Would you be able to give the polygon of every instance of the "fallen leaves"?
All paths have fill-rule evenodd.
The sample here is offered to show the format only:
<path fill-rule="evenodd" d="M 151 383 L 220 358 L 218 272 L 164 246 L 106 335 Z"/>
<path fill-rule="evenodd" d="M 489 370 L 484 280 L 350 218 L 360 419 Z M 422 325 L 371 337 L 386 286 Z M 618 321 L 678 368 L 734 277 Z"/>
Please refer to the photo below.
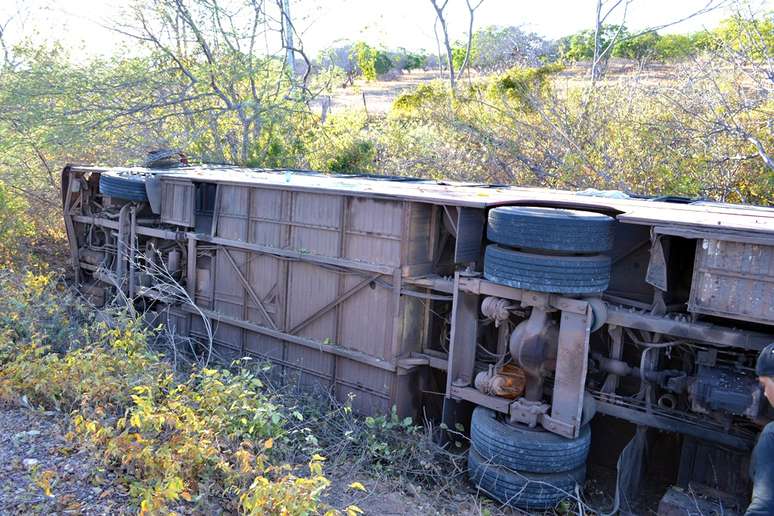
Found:
<path fill-rule="evenodd" d="M 357 482 L 353 482 L 347 486 L 351 489 L 357 490 L 361 491 L 366 492 L 366 489 L 364 485 L 360 482 L 355 481 Z"/>

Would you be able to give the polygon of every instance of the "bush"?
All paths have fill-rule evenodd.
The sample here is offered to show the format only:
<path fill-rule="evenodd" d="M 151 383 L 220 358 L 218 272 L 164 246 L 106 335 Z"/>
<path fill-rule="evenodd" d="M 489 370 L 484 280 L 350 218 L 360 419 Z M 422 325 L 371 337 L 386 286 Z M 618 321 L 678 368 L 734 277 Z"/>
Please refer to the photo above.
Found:
<path fill-rule="evenodd" d="M 162 512 L 173 504 L 189 504 L 201 511 L 216 500 L 228 510 L 240 509 L 247 514 L 312 513 L 322 510 L 320 496 L 329 484 L 321 472 L 322 457 L 311 458 L 308 477 L 295 476 L 292 466 L 271 464 L 273 440 L 281 436 L 286 419 L 281 410 L 262 391 L 262 384 L 253 373 L 243 369 L 233 372 L 210 369 L 195 370 L 179 380 L 166 362 L 148 347 L 149 332 L 143 329 L 140 320 L 114 313 L 112 326 L 90 319 L 49 275 L 0 273 L 0 289 L 8 294 L 0 299 L 0 399 L 11 403 L 23 398 L 29 404 L 63 412 L 71 416 L 72 430 L 67 437 L 93 450 L 118 476 L 138 503 L 141 514 Z"/>
<path fill-rule="evenodd" d="M 410 72 L 411 70 L 416 69 L 424 68 L 427 62 L 427 58 L 425 55 L 414 53 L 408 53 L 405 58 L 404 69 Z"/>
<path fill-rule="evenodd" d="M 365 114 L 360 112 L 346 112 L 344 113 L 331 115 L 319 129 L 310 132 L 306 137 L 306 154 L 310 167 L 317 170 L 342 173 L 373 171 L 376 149 L 366 130 L 367 119 Z"/>
<path fill-rule="evenodd" d="M 774 11 L 768 11 L 759 16 L 746 18 L 738 15 L 723 20 L 720 25 L 712 34 L 716 40 L 715 45 L 724 45 L 737 52 L 750 55 L 753 59 L 762 60 L 774 57 Z"/>
<path fill-rule="evenodd" d="M 696 43 L 696 38 L 689 35 L 677 34 L 667 34 L 659 37 L 655 44 L 655 58 L 664 61 L 678 61 L 686 59 L 695 54 L 698 50 Z"/>
<path fill-rule="evenodd" d="M 387 52 L 374 48 L 363 42 L 359 42 L 354 45 L 353 50 L 357 63 L 365 79 L 371 81 L 376 80 L 378 76 L 386 73 L 392 69 L 392 62 Z"/>
<path fill-rule="evenodd" d="M 572 61 L 579 61 L 590 60 L 594 57 L 595 43 L 595 30 L 583 30 L 559 40 L 559 54 L 563 60 Z M 622 39 L 628 35 L 626 28 L 616 25 L 603 25 L 599 36 L 600 48 L 604 49 L 608 47 L 613 38 Z"/>
<path fill-rule="evenodd" d="M 626 58 L 639 61 L 650 58 L 655 58 L 662 57 L 658 55 L 659 43 L 662 37 L 655 32 L 649 32 L 644 34 L 639 35 L 625 39 L 616 44 L 613 49 L 613 56 Z"/>
<path fill-rule="evenodd" d="M 526 109 L 531 109 L 532 102 L 543 96 L 548 86 L 548 82 L 552 75 L 560 72 L 564 67 L 560 64 L 553 64 L 535 68 L 525 68 L 515 67 L 492 79 L 489 84 L 487 92 L 490 98 L 498 98 L 504 96 Z"/>
<path fill-rule="evenodd" d="M 644 195 L 672 194 L 721 200 L 727 202 L 769 203 L 774 194 L 771 172 L 757 154 L 757 149 L 745 135 L 760 143 L 764 149 L 774 148 L 774 141 L 766 128 L 771 115 L 772 103 L 743 85 L 755 76 L 744 79 L 728 68 L 703 61 L 680 68 L 680 79 L 663 84 L 643 84 L 635 79 L 598 84 L 593 89 L 581 83 L 555 80 L 556 66 L 535 69 L 515 68 L 503 74 L 474 82 L 472 88 L 461 88 L 453 99 L 444 85 L 431 82 L 399 96 L 387 121 L 369 128 L 379 142 L 378 164 L 385 173 L 460 180 L 575 189 L 591 188 L 618 189 Z"/>
<path fill-rule="evenodd" d="M 0 182 L 0 266 L 7 266 L 20 257 L 19 248 L 25 240 L 31 238 L 34 234 L 33 225 L 27 216 L 28 206 L 24 199 L 13 194 L 10 189 Z"/>

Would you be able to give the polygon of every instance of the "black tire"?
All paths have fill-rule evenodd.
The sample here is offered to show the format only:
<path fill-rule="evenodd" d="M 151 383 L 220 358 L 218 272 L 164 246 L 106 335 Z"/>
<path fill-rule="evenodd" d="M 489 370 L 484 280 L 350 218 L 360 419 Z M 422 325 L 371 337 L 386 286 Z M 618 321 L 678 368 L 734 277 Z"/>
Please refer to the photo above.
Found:
<path fill-rule="evenodd" d="M 541 429 L 531 429 L 522 425 L 509 425 L 499 420 L 494 411 L 479 406 L 474 409 L 471 424 L 471 444 L 485 461 L 521 472 L 540 473 L 570 472 L 586 464 L 592 435 L 588 424 L 581 428 L 578 439 L 568 439 Z"/>
<path fill-rule="evenodd" d="M 527 509 L 547 509 L 555 507 L 560 501 L 574 494 L 576 484 L 582 485 L 585 480 L 586 470 L 585 465 L 567 472 L 546 474 L 520 473 L 489 463 L 473 448 L 470 448 L 468 456 L 468 473 L 470 479 L 476 487 L 495 499 L 507 505 Z"/>
<path fill-rule="evenodd" d="M 493 282 L 518 288 L 541 292 L 572 294 L 590 294 L 606 291 L 610 279 L 611 259 L 604 255 L 580 256 L 554 256 L 525 253 L 501 247 L 497 245 L 488 245 L 485 252 L 484 273 L 485 278 Z"/>
<path fill-rule="evenodd" d="M 603 214 L 576 210 L 534 207 L 506 206 L 489 210 L 487 234 L 489 240 L 506 246 L 560 252 L 595 254 L 612 250 L 615 219 Z"/>
<path fill-rule="evenodd" d="M 145 184 L 148 173 L 129 170 L 106 171 L 100 175 L 99 186 L 100 192 L 104 195 L 126 200 L 135 201 L 148 201 Z"/>

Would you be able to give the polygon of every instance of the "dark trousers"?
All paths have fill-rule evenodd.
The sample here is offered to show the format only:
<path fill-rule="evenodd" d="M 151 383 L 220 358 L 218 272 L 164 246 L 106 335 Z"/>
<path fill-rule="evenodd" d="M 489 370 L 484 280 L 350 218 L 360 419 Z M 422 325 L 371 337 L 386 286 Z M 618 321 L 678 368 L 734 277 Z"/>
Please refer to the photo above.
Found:
<path fill-rule="evenodd" d="M 761 433 L 752 454 L 750 469 L 750 473 L 753 480 L 753 491 L 751 503 L 744 516 L 769 516 L 774 515 L 774 422 L 769 422 Z"/>

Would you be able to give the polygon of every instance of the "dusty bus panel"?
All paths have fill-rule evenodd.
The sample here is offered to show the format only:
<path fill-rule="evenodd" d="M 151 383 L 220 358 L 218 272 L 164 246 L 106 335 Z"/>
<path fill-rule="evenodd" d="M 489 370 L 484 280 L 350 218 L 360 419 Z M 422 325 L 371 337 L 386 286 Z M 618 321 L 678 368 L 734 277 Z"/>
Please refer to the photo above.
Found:
<path fill-rule="evenodd" d="M 247 356 L 270 361 L 277 379 L 328 392 L 365 414 L 385 414 L 395 405 L 401 415 L 430 414 L 451 427 L 460 422 L 470 435 L 469 474 L 495 497 L 529 509 L 551 506 L 562 494 L 509 489 L 494 480 L 514 469 L 537 479 L 551 479 L 568 491 L 585 476 L 584 464 L 594 443 L 617 443 L 622 435 L 636 435 L 623 457 L 624 470 L 635 466 L 649 428 L 679 436 L 653 451 L 677 456 L 672 482 L 683 487 L 700 484 L 744 498 L 749 485 L 743 469 L 760 424 L 770 418 L 754 375 L 756 353 L 774 339 L 774 209 L 709 203 L 672 203 L 630 198 L 617 192 L 579 193 L 544 189 L 443 183 L 407 178 L 326 175 L 310 172 L 212 166 L 180 167 L 167 171 L 69 166 L 62 172 L 64 213 L 76 280 L 97 305 L 129 301 L 162 317 L 180 340 L 189 339 L 196 353 L 210 352 L 224 362 Z M 545 458 L 534 440 L 550 441 L 558 456 Z M 606 446 L 617 457 L 625 442 Z M 509 477 L 517 488 L 525 477 Z"/>
<path fill-rule="evenodd" d="M 697 241 L 696 258 L 689 310 L 696 313 L 726 317 L 766 324 L 774 319 L 774 246 L 755 242 L 738 242 L 724 239 L 702 238 Z"/>

